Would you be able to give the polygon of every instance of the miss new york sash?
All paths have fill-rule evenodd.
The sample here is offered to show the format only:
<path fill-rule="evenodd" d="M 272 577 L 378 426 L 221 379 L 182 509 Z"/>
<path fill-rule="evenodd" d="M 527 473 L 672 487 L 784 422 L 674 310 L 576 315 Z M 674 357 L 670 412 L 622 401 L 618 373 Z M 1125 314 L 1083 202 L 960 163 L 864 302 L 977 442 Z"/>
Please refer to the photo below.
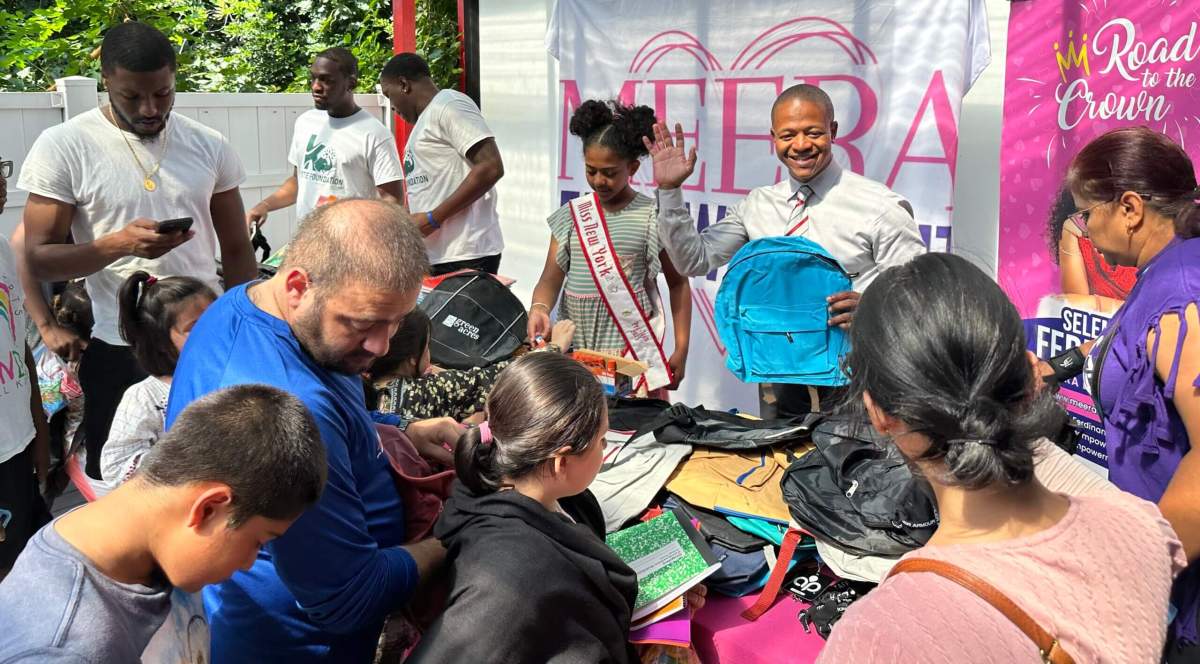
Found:
<path fill-rule="evenodd" d="M 659 388 L 673 382 L 668 362 L 660 341 L 665 326 L 661 313 L 662 306 L 652 321 L 641 307 L 631 286 L 620 267 L 600 202 L 593 192 L 569 201 L 576 233 L 590 272 L 602 301 L 626 343 L 626 353 L 650 366 L 642 378 L 648 391 Z M 656 285 L 647 292 L 652 294 L 658 291 Z"/>

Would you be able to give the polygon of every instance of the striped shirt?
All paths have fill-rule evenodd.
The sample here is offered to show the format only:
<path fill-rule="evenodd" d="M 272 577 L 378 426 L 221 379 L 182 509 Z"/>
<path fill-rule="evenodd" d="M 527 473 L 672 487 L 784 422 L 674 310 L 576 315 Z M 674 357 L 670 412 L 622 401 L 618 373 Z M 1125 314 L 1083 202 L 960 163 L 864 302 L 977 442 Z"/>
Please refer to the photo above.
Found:
<path fill-rule="evenodd" d="M 566 277 L 559 310 L 560 317 L 576 323 L 575 347 L 620 354 L 625 348 L 624 338 L 608 313 L 584 258 L 569 203 L 552 213 L 547 222 L 558 245 L 556 260 Z M 620 211 L 604 210 L 608 229 L 622 269 L 644 311 L 651 317 L 655 309 L 646 289 L 647 284 L 654 284 L 661 267 L 659 239 L 655 223 L 657 208 L 653 199 L 638 192 L 633 200 Z M 572 256 L 580 257 L 573 265 Z"/>

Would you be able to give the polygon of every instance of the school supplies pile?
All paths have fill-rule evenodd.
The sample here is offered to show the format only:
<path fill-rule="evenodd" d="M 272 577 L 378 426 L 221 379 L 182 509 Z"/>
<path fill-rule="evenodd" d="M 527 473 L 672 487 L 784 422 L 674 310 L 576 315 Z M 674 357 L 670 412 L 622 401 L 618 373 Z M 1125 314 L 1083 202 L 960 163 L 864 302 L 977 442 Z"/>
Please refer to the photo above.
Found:
<path fill-rule="evenodd" d="M 723 618 L 729 624 L 753 625 L 758 618 L 778 620 L 776 608 L 786 602 L 789 623 L 809 640 L 814 652 L 834 628 L 843 611 L 882 579 L 898 554 L 920 544 L 937 518 L 921 489 L 899 459 L 870 435 L 870 424 L 864 419 L 824 414 L 804 418 L 767 420 L 660 401 L 609 397 L 610 433 L 601 470 L 591 488 L 604 513 L 611 544 L 623 558 L 645 568 L 663 546 L 645 545 L 631 552 L 622 539 L 654 524 L 674 522 L 718 562 L 711 572 L 698 562 L 710 600 L 740 614 Z M 631 639 L 635 643 L 679 646 L 690 641 L 698 648 L 711 635 L 688 621 L 678 599 L 692 580 L 686 579 L 656 603 L 651 601 L 661 593 L 641 589 L 635 611 Z"/>

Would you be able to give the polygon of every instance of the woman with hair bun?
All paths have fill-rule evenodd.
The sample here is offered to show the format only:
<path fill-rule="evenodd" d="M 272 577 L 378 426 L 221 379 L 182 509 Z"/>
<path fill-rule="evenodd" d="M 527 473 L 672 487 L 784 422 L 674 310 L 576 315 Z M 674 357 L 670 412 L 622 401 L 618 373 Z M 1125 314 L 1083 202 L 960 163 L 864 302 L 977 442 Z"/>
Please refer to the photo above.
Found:
<path fill-rule="evenodd" d="M 927 545 L 906 555 L 883 583 L 848 609 L 833 631 L 820 662 L 1042 662 L 1035 642 L 992 604 L 948 578 L 927 571 L 897 572 L 911 558 L 950 564 L 983 579 L 1031 617 L 1076 662 L 1153 662 L 1159 660 L 1166 636 L 1168 599 L 1173 579 L 1186 563 L 1179 540 L 1153 503 L 1106 486 L 1094 486 L 1076 496 L 1059 493 L 1051 469 L 1078 464 L 1044 438 L 1060 430 L 1064 412 L 1035 376 L 1036 358 L 1026 350 L 1025 326 L 1014 306 L 991 278 L 959 256 L 929 253 L 881 274 L 864 292 L 851 331 L 851 351 L 847 358 L 851 394 L 860 400 L 873 426 L 893 443 L 934 490 L 940 522 Z"/>
<path fill-rule="evenodd" d="M 689 281 L 678 273 L 659 244 L 656 221 L 656 201 L 630 187 L 630 179 L 639 171 L 640 159 L 649 153 L 642 138 L 653 136 L 654 114 L 651 108 L 589 99 L 581 104 L 570 119 L 569 131 L 582 140 L 586 179 L 592 190 L 561 207 L 547 219 L 552 235 L 543 272 L 535 288 L 529 314 L 528 332 L 531 342 L 550 333 L 550 311 L 559 303 L 559 317 L 575 321 L 577 347 L 608 353 L 633 355 L 649 365 L 647 389 L 675 388 L 683 378 L 690 339 L 691 299 Z M 668 282 L 675 349 L 669 356 L 664 352 L 665 333 L 656 282 L 660 270 Z"/>

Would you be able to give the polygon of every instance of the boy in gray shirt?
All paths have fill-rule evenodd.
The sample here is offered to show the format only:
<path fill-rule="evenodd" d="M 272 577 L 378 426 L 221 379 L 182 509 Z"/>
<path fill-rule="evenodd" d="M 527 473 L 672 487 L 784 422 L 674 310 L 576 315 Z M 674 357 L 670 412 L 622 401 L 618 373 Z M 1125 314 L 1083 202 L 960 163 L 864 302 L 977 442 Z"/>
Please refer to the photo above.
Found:
<path fill-rule="evenodd" d="M 322 494 L 327 466 L 319 432 L 306 407 L 291 394 L 268 386 L 244 385 L 219 390 L 191 404 L 146 456 L 136 475 L 111 493 L 52 522 L 33 537 L 0 588 L 0 662 L 71 662 L 104 664 L 140 661 L 143 650 L 170 612 L 172 588 L 194 593 L 205 585 L 227 579 L 235 570 L 250 568 L 262 544 L 280 535 Z"/>

